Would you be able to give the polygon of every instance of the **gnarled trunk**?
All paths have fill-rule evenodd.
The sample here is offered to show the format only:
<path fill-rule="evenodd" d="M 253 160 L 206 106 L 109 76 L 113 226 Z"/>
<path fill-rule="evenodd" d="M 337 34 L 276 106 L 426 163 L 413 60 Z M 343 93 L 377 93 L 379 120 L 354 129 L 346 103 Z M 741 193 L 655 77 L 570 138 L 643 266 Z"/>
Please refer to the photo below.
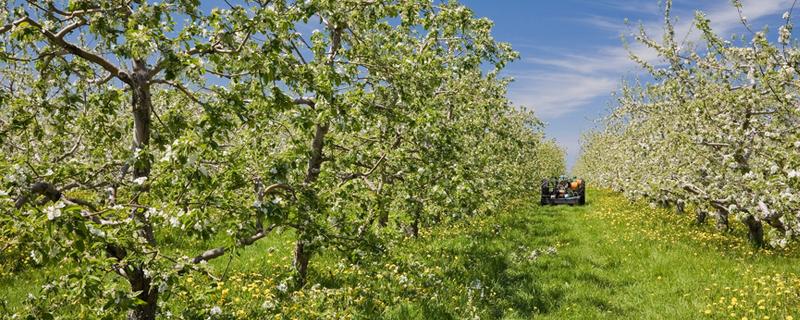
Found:
<path fill-rule="evenodd" d="M 303 240 L 299 239 L 298 241 L 297 239 L 294 253 L 293 266 L 298 275 L 297 284 L 301 287 L 305 284 L 307 273 L 307 271 L 311 253 L 306 250 L 305 244 Z"/>
<path fill-rule="evenodd" d="M 389 219 L 389 211 L 387 207 L 387 203 L 388 201 L 387 197 L 383 196 L 379 194 L 377 203 L 378 219 L 378 223 L 379 227 L 384 228 L 388 225 Z"/>
<path fill-rule="evenodd" d="M 696 208 L 695 211 L 695 220 L 696 224 L 700 225 L 705 224 L 708 214 L 705 210 L 700 208 Z"/>
<path fill-rule="evenodd" d="M 415 215 L 412 223 L 409 228 L 408 234 L 413 237 L 418 237 L 419 233 L 419 215 Z"/>
<path fill-rule="evenodd" d="M 132 112 L 134 121 L 133 150 L 139 149 L 145 150 L 149 143 L 150 137 L 152 102 L 150 87 L 145 70 L 136 70 L 132 73 L 130 86 L 132 90 Z M 149 176 L 151 167 L 149 159 L 142 162 L 137 162 L 134 166 L 133 176 L 136 178 Z"/>
<path fill-rule="evenodd" d="M 132 147 L 134 151 L 147 149 L 149 143 L 151 131 L 151 123 L 152 101 L 147 67 L 145 61 L 137 60 L 134 64 L 134 70 L 131 75 L 129 84 L 131 88 L 131 98 L 134 129 Z M 128 314 L 128 320 L 154 320 L 157 312 L 158 290 L 151 286 L 152 280 L 144 274 L 144 266 L 137 266 L 128 272 L 127 279 L 131 286 L 131 291 L 140 292 L 136 297 L 145 303 L 135 306 Z M 143 210 L 135 208 L 130 213 L 131 217 L 143 225 L 140 234 L 151 246 L 156 244 L 153 228 L 149 220 L 145 216 Z M 133 168 L 133 179 L 149 178 L 152 165 L 149 156 L 135 161 Z M 138 195 L 132 202 L 139 204 Z"/>
<path fill-rule="evenodd" d="M 676 203 L 675 208 L 675 212 L 678 214 L 683 215 L 685 212 L 685 201 L 683 200 L 677 200 Z"/>
<path fill-rule="evenodd" d="M 748 215 L 742 222 L 748 227 L 748 237 L 751 243 L 755 247 L 760 248 L 764 246 L 764 237 L 763 226 L 761 222 L 755 219 L 752 215 Z"/>
<path fill-rule="evenodd" d="M 136 267 L 128 276 L 128 280 L 131 285 L 132 291 L 139 291 L 137 298 L 143 301 L 144 304 L 137 305 L 128 313 L 127 320 L 155 320 L 157 311 L 158 289 L 151 286 L 152 282 L 150 278 L 145 275 L 142 268 Z"/>
<path fill-rule="evenodd" d="M 729 220 L 729 216 L 727 211 L 719 209 L 718 208 L 715 216 L 716 218 L 716 228 L 721 231 L 729 231 L 730 229 Z"/>
<path fill-rule="evenodd" d="M 323 162 L 323 150 L 325 138 L 329 130 L 329 123 L 325 123 L 316 125 L 313 139 L 311 145 L 311 157 L 309 158 L 306 176 L 304 182 L 308 185 L 313 184 L 318 178 L 321 171 L 321 166 Z M 298 276 L 297 282 L 299 286 L 304 285 L 306 280 L 308 266 L 311 254 L 310 250 L 305 246 L 303 230 L 298 230 L 298 238 L 295 247 L 293 266 Z"/>
<path fill-rule="evenodd" d="M 146 150 L 150 140 L 151 126 L 152 101 L 149 80 L 147 77 L 147 70 L 144 66 L 144 62 L 136 62 L 136 68 L 132 74 L 130 84 L 132 91 L 132 110 L 134 127 L 133 146 L 134 151 L 139 150 Z M 142 223 L 143 227 L 142 232 L 142 236 L 151 244 L 155 244 L 155 238 L 152 226 L 139 209 L 134 209 L 131 213 L 131 217 Z M 151 169 L 151 161 L 149 155 L 141 159 L 137 159 L 134 164 L 133 173 L 134 179 L 149 177 Z M 138 205 L 138 198 L 133 200 Z"/>

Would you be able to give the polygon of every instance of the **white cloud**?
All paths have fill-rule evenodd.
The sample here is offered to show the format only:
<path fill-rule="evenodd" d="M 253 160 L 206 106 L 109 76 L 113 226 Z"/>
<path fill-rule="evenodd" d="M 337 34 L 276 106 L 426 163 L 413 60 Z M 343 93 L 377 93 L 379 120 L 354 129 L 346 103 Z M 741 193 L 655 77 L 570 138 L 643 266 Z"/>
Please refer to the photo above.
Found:
<path fill-rule="evenodd" d="M 523 62 L 538 66 L 535 71 L 530 72 L 533 76 L 515 76 L 516 81 L 511 90 L 510 98 L 518 104 L 533 108 L 540 118 L 547 119 L 558 118 L 574 112 L 582 111 L 599 98 L 608 96 L 618 85 L 622 77 L 632 72 L 639 72 L 639 68 L 629 57 L 629 50 L 620 45 L 604 46 L 578 52 L 565 52 L 561 50 L 547 49 L 544 56 L 530 56 L 522 58 Z M 737 10 L 726 1 L 703 10 L 712 22 L 712 27 L 718 34 L 726 35 L 741 27 L 741 22 Z M 750 22 L 771 15 L 779 16 L 792 5 L 793 0 L 764 1 L 760 0 L 744 0 L 743 5 L 744 14 Z M 674 27 L 678 39 L 694 43 L 701 37 L 698 31 L 693 29 L 694 11 L 685 9 L 681 11 L 675 10 L 672 16 L 679 17 Z M 647 61 L 655 62 L 658 58 L 656 51 L 637 43 L 631 43 L 630 52 Z M 655 39 L 660 39 L 663 29 L 663 19 L 655 19 L 644 23 L 644 27 L 649 36 Z M 627 11 L 638 11 L 639 5 L 618 1 L 601 1 L 596 4 Z M 591 16 L 592 22 L 587 22 L 609 30 L 614 28 L 609 20 Z M 619 21 L 619 32 L 632 31 L 623 21 Z M 761 26 L 756 24 L 755 28 L 759 30 Z M 646 10 L 654 10 L 651 6 Z"/>
<path fill-rule="evenodd" d="M 618 11 L 631 12 L 642 14 L 658 14 L 658 2 L 649 0 L 596 0 L 590 3 L 596 6 L 610 8 Z"/>
<path fill-rule="evenodd" d="M 537 116 L 543 119 L 553 119 L 578 110 L 598 96 L 610 94 L 617 85 L 618 80 L 612 77 L 596 77 L 588 75 L 570 74 L 544 74 L 540 76 L 517 77 L 517 83 L 513 84 L 510 98 L 517 103 L 533 110 Z"/>
<path fill-rule="evenodd" d="M 517 104 L 533 109 L 539 118 L 562 125 L 570 122 L 588 124 L 580 117 L 592 118 L 603 111 L 596 105 L 606 103 L 611 98 L 610 93 L 616 90 L 623 77 L 642 73 L 638 65 L 629 59 L 629 53 L 619 41 L 613 45 L 594 47 L 579 47 L 570 51 L 563 48 L 556 48 L 540 43 L 529 43 L 518 46 L 538 54 L 523 56 L 522 64 L 517 64 L 512 75 L 516 80 L 509 90 L 509 97 Z M 676 38 L 689 42 L 697 42 L 701 35 L 693 26 L 695 10 L 702 9 L 711 21 L 713 30 L 723 36 L 743 31 L 738 11 L 727 1 L 717 1 L 712 4 L 691 0 L 676 0 L 674 10 Z M 663 12 L 655 6 L 656 0 L 598 0 L 587 5 L 610 8 L 631 16 L 631 21 L 642 21 L 646 31 L 653 39 L 660 39 L 663 32 Z M 743 11 L 754 28 L 760 30 L 764 24 L 757 23 L 760 18 L 773 16 L 778 19 L 792 4 L 793 0 L 743 0 Z M 570 19 L 570 23 L 577 23 L 596 30 L 606 31 L 610 37 L 639 32 L 635 23 L 633 29 L 622 19 L 591 15 Z M 567 150 L 568 165 L 573 165 L 580 150 L 579 139 L 574 130 L 566 130 L 558 126 L 547 129 L 550 135 L 558 140 Z M 654 62 L 658 59 L 656 52 L 629 39 L 631 52 L 647 61 Z"/>

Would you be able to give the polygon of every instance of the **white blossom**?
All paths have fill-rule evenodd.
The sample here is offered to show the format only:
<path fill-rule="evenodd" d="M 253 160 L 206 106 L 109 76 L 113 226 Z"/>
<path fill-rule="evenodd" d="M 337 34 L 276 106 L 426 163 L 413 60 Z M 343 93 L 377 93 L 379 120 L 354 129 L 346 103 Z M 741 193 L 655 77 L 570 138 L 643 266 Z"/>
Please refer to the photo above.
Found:
<path fill-rule="evenodd" d="M 30 251 L 29 255 L 34 262 L 38 264 L 38 263 L 42 262 L 41 261 L 38 256 L 36 252 L 32 250 L 33 251 Z"/>
<path fill-rule="evenodd" d="M 209 175 L 208 171 L 206 167 L 202 165 L 201 164 L 198 168 L 198 171 L 204 176 L 208 177 Z"/>
<path fill-rule="evenodd" d="M 90 234 L 94 235 L 94 236 L 103 238 L 106 236 L 105 232 L 90 225 L 88 227 Z"/>
<path fill-rule="evenodd" d="M 791 27 L 790 25 L 787 25 L 779 27 L 779 35 L 778 42 L 782 44 L 788 44 L 789 41 L 791 37 Z"/>
<path fill-rule="evenodd" d="M 287 284 L 285 282 L 281 282 L 277 287 L 278 290 L 284 293 L 287 292 L 288 288 Z"/>
<path fill-rule="evenodd" d="M 63 202 L 57 202 L 57 203 L 53 205 L 48 207 L 44 210 L 47 216 L 48 220 L 53 220 L 61 216 L 62 214 L 61 209 L 65 206 Z"/>
<path fill-rule="evenodd" d="M 144 177 L 139 177 L 134 179 L 133 182 L 138 185 L 143 185 L 147 179 L 147 177 L 142 176 Z"/>
<path fill-rule="evenodd" d="M 213 306 L 215 307 L 211 308 L 210 313 L 212 315 L 218 315 L 222 314 L 222 311 L 220 307 L 218 306 Z"/>
<path fill-rule="evenodd" d="M 160 161 L 164 162 L 168 162 L 172 160 L 174 156 L 174 152 L 171 145 L 167 145 L 163 156 Z"/>

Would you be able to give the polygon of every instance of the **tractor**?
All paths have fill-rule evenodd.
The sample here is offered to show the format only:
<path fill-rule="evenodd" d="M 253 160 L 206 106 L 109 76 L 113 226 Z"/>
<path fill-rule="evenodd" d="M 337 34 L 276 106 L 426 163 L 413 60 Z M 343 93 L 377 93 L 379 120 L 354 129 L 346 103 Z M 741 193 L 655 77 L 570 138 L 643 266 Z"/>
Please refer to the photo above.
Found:
<path fill-rule="evenodd" d="M 572 206 L 576 204 L 581 205 L 585 205 L 585 194 L 586 184 L 584 180 L 579 178 L 574 177 L 570 179 L 565 176 L 561 176 L 542 180 L 540 205 L 550 205 L 567 204 Z"/>

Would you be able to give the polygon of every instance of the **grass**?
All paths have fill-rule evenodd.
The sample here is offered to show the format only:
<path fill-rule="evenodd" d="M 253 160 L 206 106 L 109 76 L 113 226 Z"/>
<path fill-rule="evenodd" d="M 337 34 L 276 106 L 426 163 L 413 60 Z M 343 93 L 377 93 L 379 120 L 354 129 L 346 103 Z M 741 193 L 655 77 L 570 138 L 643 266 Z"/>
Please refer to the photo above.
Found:
<path fill-rule="evenodd" d="M 309 285 L 299 291 L 281 290 L 281 284 L 290 281 L 291 234 L 283 233 L 242 251 L 240 257 L 215 261 L 213 267 L 218 273 L 229 272 L 225 282 L 215 284 L 198 276 L 181 279 L 186 290 L 207 292 L 204 302 L 185 299 L 179 294 L 172 299 L 168 308 L 176 312 L 190 304 L 199 309 L 220 306 L 225 315 L 242 318 L 263 317 L 273 318 L 438 319 L 492 318 L 513 319 L 699 319 L 800 319 L 800 257 L 792 250 L 753 250 L 746 242 L 741 229 L 721 234 L 710 225 L 695 226 L 691 216 L 681 216 L 640 203 L 631 203 L 617 195 L 602 191 L 590 191 L 587 206 L 540 207 L 532 202 L 519 204 L 513 209 L 493 217 L 475 217 L 458 224 L 427 229 L 419 239 L 398 238 L 393 241 L 388 256 L 350 259 L 331 253 L 313 257 Z M 7 299 L 12 307 L 41 280 L 39 274 L 58 271 L 46 268 L 0 280 L 0 299 Z"/>

